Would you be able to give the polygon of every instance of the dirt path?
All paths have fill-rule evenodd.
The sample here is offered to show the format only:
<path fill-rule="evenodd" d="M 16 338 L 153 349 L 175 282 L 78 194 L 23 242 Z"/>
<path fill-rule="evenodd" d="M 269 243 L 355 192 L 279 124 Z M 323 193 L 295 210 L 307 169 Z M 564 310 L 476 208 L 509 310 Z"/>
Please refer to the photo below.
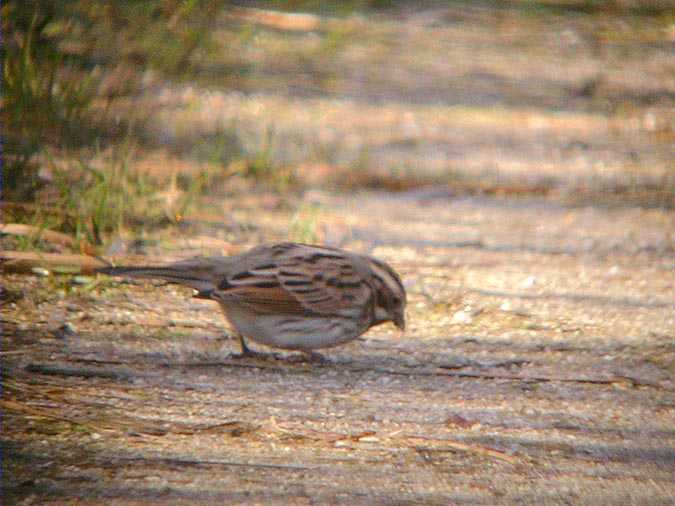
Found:
<path fill-rule="evenodd" d="M 673 229 L 672 212 L 638 209 L 566 208 L 536 201 L 456 200 L 429 191 L 394 197 L 362 195 L 344 199 L 316 193 L 309 198 L 322 201 L 317 226 L 320 240 L 371 252 L 394 263 L 404 276 L 410 294 L 408 331 L 401 337 L 388 328 L 377 328 L 364 339 L 329 352 L 331 365 L 229 359 L 236 342 L 221 338 L 221 315 L 207 302 L 196 301 L 180 288 L 101 281 L 96 286 L 68 288 L 68 280 L 4 275 L 3 283 L 18 300 L 3 304 L 4 336 L 3 458 L 6 504 L 58 502 L 134 504 L 149 502 L 347 504 L 509 504 L 671 504 L 675 497 L 674 325 L 675 319 Z M 284 236 L 288 217 L 279 215 L 254 233 L 271 241 Z"/>

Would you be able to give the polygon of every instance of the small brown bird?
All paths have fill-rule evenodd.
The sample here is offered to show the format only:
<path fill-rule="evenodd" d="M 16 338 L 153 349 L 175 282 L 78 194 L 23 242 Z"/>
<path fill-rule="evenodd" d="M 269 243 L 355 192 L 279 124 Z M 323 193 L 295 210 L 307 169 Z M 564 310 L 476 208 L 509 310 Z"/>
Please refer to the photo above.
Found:
<path fill-rule="evenodd" d="M 354 340 L 373 326 L 390 321 L 403 331 L 405 324 L 406 291 L 399 277 L 390 266 L 372 257 L 333 248 L 295 243 L 258 246 L 242 254 L 228 257 L 207 257 L 191 259 L 164 266 L 146 267 L 109 267 L 97 271 L 109 275 L 160 279 L 188 286 L 198 291 L 197 297 L 211 299 L 217 301 L 237 333 L 243 356 L 253 354 L 246 345 L 245 338 L 273 347 L 304 352 L 315 358 L 321 357 L 312 350 L 332 347 Z"/>

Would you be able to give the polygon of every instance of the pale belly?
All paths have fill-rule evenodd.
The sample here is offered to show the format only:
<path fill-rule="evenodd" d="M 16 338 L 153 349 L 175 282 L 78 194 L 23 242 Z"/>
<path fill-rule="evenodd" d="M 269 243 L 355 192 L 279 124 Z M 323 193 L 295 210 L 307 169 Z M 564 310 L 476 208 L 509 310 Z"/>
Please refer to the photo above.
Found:
<path fill-rule="evenodd" d="M 308 351 L 316 349 L 333 347 L 354 340 L 369 328 L 359 321 L 338 317 L 304 317 L 272 314 L 258 315 L 229 306 L 221 306 L 231 324 L 245 337 L 262 344 L 283 349 Z"/>

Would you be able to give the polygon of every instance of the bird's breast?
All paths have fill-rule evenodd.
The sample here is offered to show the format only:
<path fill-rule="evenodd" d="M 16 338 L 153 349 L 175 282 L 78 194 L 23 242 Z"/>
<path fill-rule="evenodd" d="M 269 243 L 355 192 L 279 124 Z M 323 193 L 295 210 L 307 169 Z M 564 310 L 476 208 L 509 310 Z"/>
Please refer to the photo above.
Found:
<path fill-rule="evenodd" d="M 361 317 L 357 318 L 337 315 L 296 315 L 261 313 L 257 313 L 237 304 L 221 305 L 223 311 L 234 328 L 245 337 L 262 344 L 278 348 L 307 351 L 316 349 L 333 347 L 354 340 L 368 329 L 368 320 Z"/>

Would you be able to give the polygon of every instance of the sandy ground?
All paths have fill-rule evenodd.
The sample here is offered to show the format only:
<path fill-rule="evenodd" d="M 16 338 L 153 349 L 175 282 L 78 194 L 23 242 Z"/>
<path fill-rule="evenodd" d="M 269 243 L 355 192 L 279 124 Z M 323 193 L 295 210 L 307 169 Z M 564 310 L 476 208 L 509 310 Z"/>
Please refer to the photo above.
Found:
<path fill-rule="evenodd" d="M 297 363 L 287 359 L 237 360 L 229 356 L 237 349 L 217 308 L 178 287 L 95 278 L 1 274 L 3 504 L 524 504 L 658 505 L 675 503 L 675 218 L 673 210 L 673 30 L 666 17 L 641 19 L 600 9 L 584 14 L 564 9 L 538 12 L 518 3 L 502 8 L 467 3 L 433 4 L 435 8 L 330 21 L 326 32 L 289 33 L 227 24 L 219 35 L 221 60 L 208 62 L 214 86 L 152 84 L 128 106 L 149 115 L 135 167 L 156 177 L 207 174 L 211 193 L 180 225 L 137 241 L 115 240 L 107 252 L 121 263 L 140 264 L 202 254 L 231 253 L 262 242 L 305 239 L 373 254 L 391 263 L 403 276 L 409 295 L 406 334 L 383 325 L 350 344 L 327 352 L 328 364 Z M 251 192 L 228 174 L 255 166 L 252 160 L 275 175 L 289 173 L 308 188 L 376 186 L 410 190 L 396 195 L 357 192 L 347 197 L 309 189 L 301 197 Z M 479 195 L 547 195 L 547 199 L 467 197 Z"/>
<path fill-rule="evenodd" d="M 3 306 L 3 479 L 7 504 L 82 503 L 137 503 L 436 504 L 672 504 L 675 499 L 674 329 L 675 325 L 673 212 L 632 208 L 563 207 L 547 201 L 458 199 L 429 190 L 392 196 L 373 194 L 339 197 L 318 193 L 307 195 L 308 205 L 320 205 L 315 223 L 319 240 L 374 254 L 392 263 L 402 274 L 409 292 L 408 329 L 402 337 L 389 327 L 378 327 L 354 343 L 327 352 L 330 364 L 297 363 L 283 359 L 229 359 L 237 343 L 223 336 L 223 319 L 212 303 L 191 299 L 189 290 L 149 283 L 122 283 L 102 277 L 86 285 L 72 285 L 69 277 L 2 276 L 6 291 Z M 242 226 L 262 213 L 225 221 L 242 229 L 240 245 L 218 238 L 226 232 L 208 224 L 182 232 L 202 240 L 201 253 L 238 249 L 256 241 L 287 238 L 290 217 L 281 209 L 255 228 Z M 186 237 L 172 237 L 145 253 L 156 259 L 192 254 Z"/>
<path fill-rule="evenodd" d="M 672 16 L 641 17 L 609 8 L 590 14 L 534 2 L 499 4 L 468 2 L 432 2 L 421 6 L 399 5 L 397 9 L 327 21 L 325 31 L 292 33 L 223 23 L 215 38 L 223 49 L 211 55 L 213 68 L 229 69 L 225 76 L 214 74 L 209 85 L 154 83 L 129 107 L 154 112 L 145 122 L 144 138 L 153 146 L 199 159 L 203 163 L 217 161 L 233 170 L 244 160 L 265 161 L 277 170 L 292 173 L 301 183 L 324 187 L 327 181 L 352 189 L 368 181 L 363 172 L 389 184 L 388 188 L 449 183 L 451 187 L 488 188 L 502 187 L 515 193 L 552 191 L 564 198 L 589 194 L 609 199 L 614 190 L 625 203 L 627 194 L 636 193 L 634 202 L 673 206 L 675 141 L 675 67 Z M 150 172 L 170 174 L 174 163 L 152 152 L 145 163 Z M 214 71 L 206 67 L 199 76 L 207 82 Z"/>

